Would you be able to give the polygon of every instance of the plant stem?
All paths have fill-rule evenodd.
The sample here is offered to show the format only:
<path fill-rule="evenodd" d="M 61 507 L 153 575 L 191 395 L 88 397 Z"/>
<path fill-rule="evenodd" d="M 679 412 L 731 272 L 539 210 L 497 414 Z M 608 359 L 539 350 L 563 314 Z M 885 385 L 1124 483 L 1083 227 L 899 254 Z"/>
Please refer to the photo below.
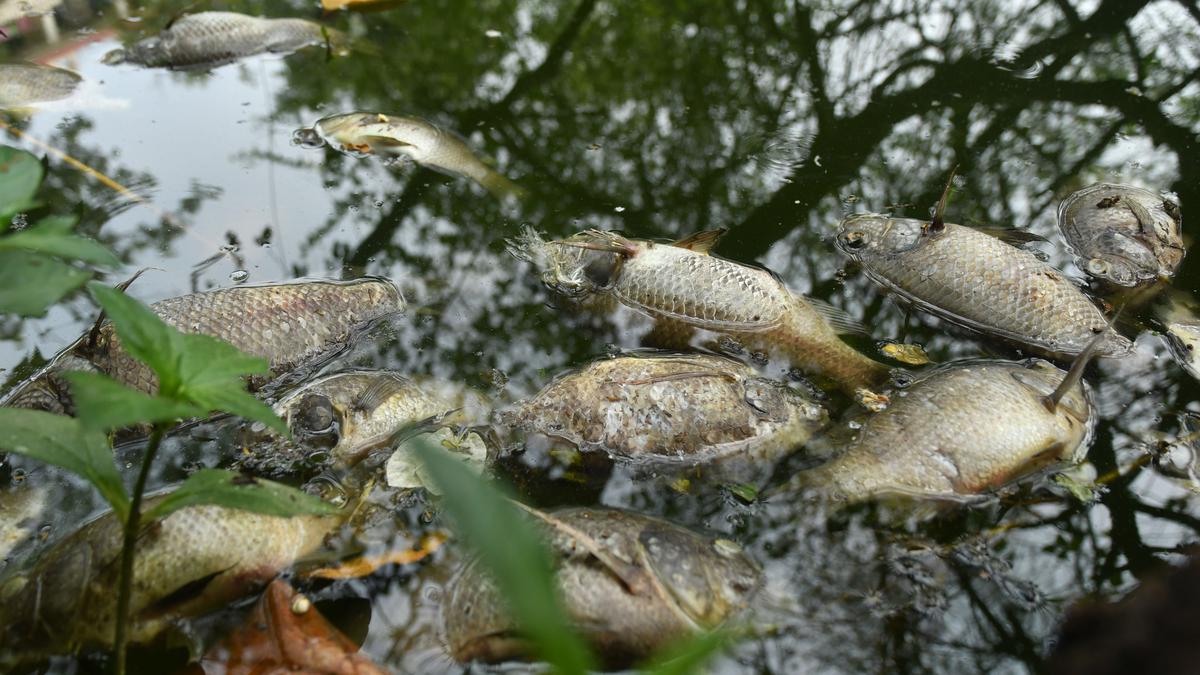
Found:
<path fill-rule="evenodd" d="M 164 428 L 163 424 L 156 424 L 152 430 L 133 492 L 128 516 L 125 525 L 123 536 L 114 647 L 116 652 L 115 669 L 116 675 L 125 675 L 126 669 L 127 626 L 132 588 L 133 565 L 136 541 L 140 525 L 140 514 L 142 498 L 150 468 L 156 455 L 162 439 Z"/>

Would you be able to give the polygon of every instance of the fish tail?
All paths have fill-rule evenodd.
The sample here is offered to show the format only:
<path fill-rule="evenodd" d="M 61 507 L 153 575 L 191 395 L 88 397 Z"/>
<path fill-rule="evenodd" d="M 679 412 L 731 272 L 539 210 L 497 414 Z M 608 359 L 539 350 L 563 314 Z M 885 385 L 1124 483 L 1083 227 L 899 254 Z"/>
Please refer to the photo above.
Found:
<path fill-rule="evenodd" d="M 852 396 L 860 388 L 874 389 L 887 382 L 891 372 L 887 366 L 868 357 L 844 342 L 831 329 L 819 330 L 814 336 L 812 322 L 800 312 L 792 312 L 791 318 L 784 327 L 785 331 L 780 343 L 792 364 L 806 371 L 825 376 L 835 381 L 839 388 Z"/>
<path fill-rule="evenodd" d="M 494 196 L 499 199 L 513 198 L 518 199 L 523 199 L 527 194 L 526 190 L 498 172 L 490 170 L 478 179 L 478 182 Z"/>

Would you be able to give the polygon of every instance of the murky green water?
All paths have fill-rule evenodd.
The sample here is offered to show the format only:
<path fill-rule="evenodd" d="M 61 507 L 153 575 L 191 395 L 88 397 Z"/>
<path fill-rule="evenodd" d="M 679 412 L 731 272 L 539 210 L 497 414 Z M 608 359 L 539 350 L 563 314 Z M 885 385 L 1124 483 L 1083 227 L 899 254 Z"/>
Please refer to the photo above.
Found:
<path fill-rule="evenodd" d="M 563 310 L 503 246 L 524 222 L 557 237 L 588 227 L 624 230 L 634 236 L 678 238 L 704 228 L 728 227 L 719 255 L 769 266 L 792 288 L 831 302 L 865 321 L 874 337 L 919 342 L 937 361 L 1016 353 L 902 309 L 836 254 L 829 238 L 838 219 L 858 209 L 926 216 L 954 164 L 965 181 L 949 207 L 950 221 L 1025 227 L 1056 242 L 1043 248 L 1052 263 L 1078 276 L 1054 229 L 1054 207 L 1067 192 L 1092 181 L 1131 182 L 1178 193 L 1188 225 L 1200 207 L 1200 170 L 1193 156 L 1200 117 L 1197 16 L 1182 4 L 1128 0 L 1089 2 L 771 2 L 410 2 L 376 13 L 330 15 L 325 21 L 356 36 L 352 55 L 330 59 L 318 48 L 189 74 L 101 64 L 100 57 L 122 40 L 157 30 L 186 5 L 66 1 L 48 15 L 9 22 L 0 56 L 70 67 L 88 80 L 76 99 L 5 120 L 29 136 L 5 141 L 46 155 L 35 138 L 102 171 L 146 199 L 134 202 L 50 155 L 46 192 L 59 205 L 79 204 L 85 230 L 118 252 L 128 268 L 155 267 L 131 291 L 146 301 L 240 282 L 379 274 L 395 279 L 413 306 L 404 319 L 332 364 L 383 367 L 465 383 L 507 401 L 533 393 L 555 373 L 613 349 L 640 346 L 642 337 L 616 322 Z M 785 499 L 746 506 L 724 489 L 698 481 L 690 493 L 618 468 L 577 483 L 543 452 L 510 459 L 504 465 L 532 503 L 623 506 L 729 534 L 764 564 L 770 584 L 756 621 L 763 629 L 719 661 L 718 672 L 1023 672 L 1038 669 L 1066 607 L 1082 597 L 1118 597 L 1198 538 L 1200 510 L 1188 484 L 1138 460 L 1180 431 L 1180 414 L 1199 411 L 1197 384 L 1171 360 L 1146 304 L 1128 319 L 1141 327 L 1135 355 L 1095 366 L 1089 376 L 1101 417 L 1089 454 L 1092 475 L 1123 471 L 1091 505 L 1044 480 L 987 507 L 930 519 L 888 516 L 872 506 L 837 513 Z M 406 672 L 456 671 L 438 647 L 438 605 L 457 553 L 449 546 L 430 561 L 315 590 L 377 661 Z M 455 129 L 529 192 L 521 202 L 499 202 L 472 182 L 409 166 L 291 146 L 291 131 L 324 115 L 352 109 L 418 115 Z M 75 338 L 92 319 L 90 305 L 80 297 L 37 321 L 6 320 L 0 328 L 0 366 L 12 368 L 36 350 L 48 356 Z M 44 533 L 51 542 L 99 504 L 87 490 L 30 464 L 24 479 L 72 486 Z M 163 482 L 224 456 L 215 443 L 193 433 L 172 442 Z M 205 7 L 272 16 L 318 17 L 311 3 L 264 2 Z M 1196 255 L 1186 259 L 1173 287 L 1192 293 L 1200 281 Z M 96 672 L 101 662 L 60 660 L 50 672 Z M 425 527 L 421 503 L 402 512 L 414 532 Z M 142 653 L 160 670 L 180 651 Z M 47 544 L 22 548 L 13 565 Z M 802 457 L 776 469 L 785 478 Z"/>

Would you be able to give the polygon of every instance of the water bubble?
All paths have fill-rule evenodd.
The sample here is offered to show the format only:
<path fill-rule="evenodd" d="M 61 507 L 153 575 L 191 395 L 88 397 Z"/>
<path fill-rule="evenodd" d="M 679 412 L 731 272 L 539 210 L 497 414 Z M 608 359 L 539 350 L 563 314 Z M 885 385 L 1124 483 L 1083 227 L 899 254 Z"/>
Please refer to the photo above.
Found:
<path fill-rule="evenodd" d="M 243 269 L 239 269 L 234 271 L 230 273 L 229 278 L 232 282 L 239 283 L 243 282 L 249 277 L 249 272 Z"/>
<path fill-rule="evenodd" d="M 484 35 L 490 39 L 497 39 L 503 36 L 501 31 L 493 29 L 489 29 L 485 31 Z"/>
<path fill-rule="evenodd" d="M 624 212 L 626 209 L 622 206 L 618 206 L 614 208 L 614 212 L 620 213 Z"/>

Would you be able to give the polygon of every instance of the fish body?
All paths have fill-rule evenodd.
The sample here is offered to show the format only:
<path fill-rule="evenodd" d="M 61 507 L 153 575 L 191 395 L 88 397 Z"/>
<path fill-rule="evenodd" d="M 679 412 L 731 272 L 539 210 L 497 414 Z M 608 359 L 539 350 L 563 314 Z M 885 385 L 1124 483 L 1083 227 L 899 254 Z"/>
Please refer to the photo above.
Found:
<path fill-rule="evenodd" d="M 32 104 L 60 100 L 69 97 L 82 82 L 82 77 L 71 71 L 55 67 L 25 63 L 0 64 L 0 108 L 9 108 L 22 107 Z"/>
<path fill-rule="evenodd" d="M 835 244 L 842 253 L 860 264 L 871 278 L 923 309 L 951 322 L 988 335 L 997 336 L 1054 359 L 1080 354 L 1098 332 L 1109 332 L 1097 353 L 1102 356 L 1123 356 L 1131 350 L 1132 342 L 1109 328 L 1104 314 L 1073 282 L 1031 253 L 969 228 L 947 223 L 938 230 L 924 221 L 861 213 L 844 220 L 840 225 Z"/>
<path fill-rule="evenodd" d="M 391 371 L 354 370 L 323 376 L 307 383 L 283 397 L 275 404 L 274 409 L 290 430 L 293 439 L 285 439 L 272 433 L 266 443 L 251 443 L 239 460 L 239 467 L 259 475 L 292 473 L 290 468 L 306 461 L 313 447 L 343 467 L 356 463 L 372 450 L 389 443 L 396 432 L 432 417 L 448 415 L 454 408 L 410 379 Z"/>
<path fill-rule="evenodd" d="M 518 403 L 500 417 L 521 430 L 562 438 L 582 449 L 603 451 L 626 458 L 695 462 L 742 454 L 768 459 L 799 447 L 828 420 L 824 409 L 778 382 L 762 378 L 753 368 L 715 355 L 630 355 L 598 361 L 559 377 L 528 400 Z"/>
<path fill-rule="evenodd" d="M 1185 252 L 1182 236 L 1180 207 L 1174 200 L 1135 186 L 1099 183 L 1071 193 L 1058 208 L 1058 226 L 1076 257 L 1076 264 L 1087 274 L 1103 281 L 1126 287 L 1172 277 L 1183 259 Z"/>
<path fill-rule="evenodd" d="M 848 391 L 875 386 L 887 378 L 887 368 L 856 351 L 841 340 L 828 318 L 828 310 L 792 292 L 771 272 L 707 254 L 713 240 L 696 237 L 669 244 L 627 238 L 612 232 L 587 231 L 564 240 L 545 242 L 530 230 L 519 240 L 510 243 L 510 251 L 540 267 L 542 281 L 553 290 L 572 298 L 587 299 L 607 296 L 656 320 L 656 331 L 682 336 L 703 329 L 732 337 L 751 349 L 780 353 L 795 367 L 831 378 Z"/>
<path fill-rule="evenodd" d="M 25 486 L 0 490 L 0 569 L 2 569 L 12 551 L 31 537 L 42 521 L 48 499 L 46 488 Z"/>
<path fill-rule="evenodd" d="M 352 330 L 373 319 L 404 309 L 405 303 L 398 289 L 387 279 L 365 278 L 352 281 L 302 281 L 221 289 L 164 299 L 149 306 L 167 324 L 185 333 L 205 334 L 224 340 L 243 352 L 269 360 L 271 373 L 275 376 L 339 347 L 350 337 Z M 106 322 L 100 329 L 93 345 L 86 334 L 29 379 L 15 387 L 0 404 L 70 414 L 74 410 L 63 373 L 72 370 L 89 370 L 105 374 L 122 383 L 145 393 L 157 392 L 157 381 L 153 371 L 122 348 L 114 328 Z M 263 381 L 251 380 L 251 387 L 261 385 Z"/>
<path fill-rule="evenodd" d="M 557 565 L 556 581 L 569 621 L 609 667 L 618 668 L 636 662 L 668 645 L 717 626 L 747 607 L 762 585 L 761 569 L 732 541 L 708 537 L 654 517 L 611 509 L 576 508 L 538 514 Z M 496 662 L 531 658 L 530 645 L 520 638 L 506 602 L 479 561 L 469 561 L 452 582 L 443 614 L 447 641 L 452 655 L 460 661 Z"/>
<path fill-rule="evenodd" d="M 1031 359 L 1024 362 L 978 361 L 938 367 L 892 396 L 889 407 L 866 417 L 856 435 L 832 461 L 799 475 L 797 482 L 818 487 L 832 497 L 855 502 L 884 496 L 953 500 L 966 500 L 1054 463 L 1079 461 L 1094 423 L 1091 404 L 1082 383 L 1075 382 L 1052 412 L 1044 403 L 1068 374 L 1042 359 Z"/>
<path fill-rule="evenodd" d="M 210 68 L 234 62 L 243 58 L 263 53 L 287 54 L 305 47 L 326 43 L 326 35 L 337 34 L 312 21 L 292 18 L 263 18 L 231 12 L 213 11 L 184 15 L 156 36 L 143 39 L 126 49 L 117 49 L 104 56 L 104 62 L 110 64 L 131 63 L 143 66 L 175 69 Z"/>
<path fill-rule="evenodd" d="M 298 129 L 293 137 L 296 143 L 308 147 L 319 147 L 322 143 L 357 157 L 376 155 L 386 157 L 406 157 L 418 164 L 454 176 L 464 176 L 473 180 L 497 197 L 520 196 L 523 191 L 518 186 L 482 161 L 461 136 L 420 118 L 368 112 L 352 112 L 321 118 L 310 128 Z"/>
<path fill-rule="evenodd" d="M 185 507 L 147 526 L 138 539 L 134 561 L 129 630 L 130 642 L 149 642 L 176 620 L 197 616 L 219 608 L 258 589 L 297 560 L 320 549 L 324 539 L 341 521 L 337 516 L 278 517 L 207 505 Z M 0 665 L 5 662 L 4 648 L 11 649 L 8 659 L 37 652 L 64 653 L 81 647 L 111 645 L 114 633 L 123 524 L 111 511 L 90 522 L 52 547 L 29 569 L 0 579 Z"/>
<path fill-rule="evenodd" d="M 1174 360 L 1194 378 L 1200 379 L 1200 316 L 1195 303 L 1189 295 L 1181 292 L 1171 294 L 1158 311 L 1163 331 L 1163 336 Z"/>

